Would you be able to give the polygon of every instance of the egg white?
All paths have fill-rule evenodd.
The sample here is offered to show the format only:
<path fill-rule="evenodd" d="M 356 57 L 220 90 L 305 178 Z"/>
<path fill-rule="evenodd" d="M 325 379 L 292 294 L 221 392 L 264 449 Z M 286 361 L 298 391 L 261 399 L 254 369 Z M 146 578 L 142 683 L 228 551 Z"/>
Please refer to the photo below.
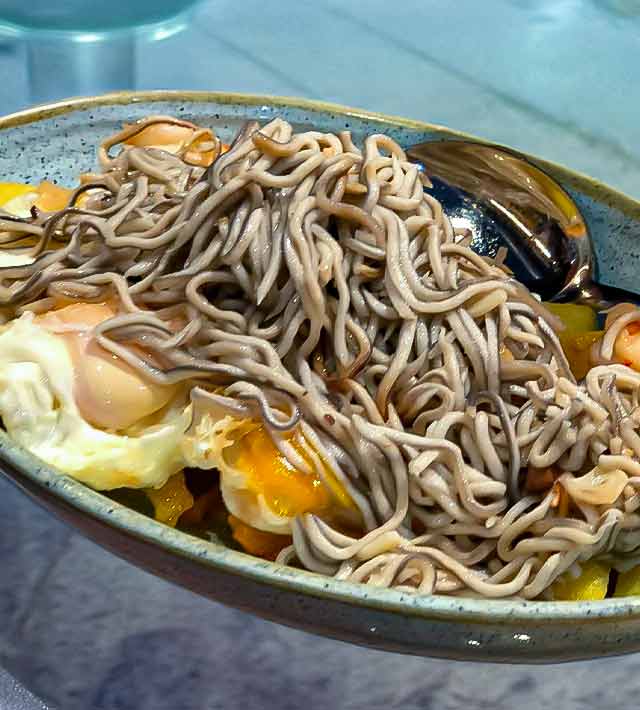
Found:
<path fill-rule="evenodd" d="M 38 192 L 32 191 L 15 197 L 0 206 L 1 209 L 14 216 L 24 218 L 29 217 L 31 208 L 35 203 L 38 197 Z M 13 266 L 24 265 L 33 263 L 33 258 L 18 251 L 11 251 L 4 249 L 0 249 L 0 268 Z"/>
<path fill-rule="evenodd" d="M 0 268 L 5 267 L 25 265 L 33 263 L 35 259 L 23 253 L 17 252 L 12 252 L 5 250 L 0 250 Z"/>
<path fill-rule="evenodd" d="M 26 313 L 3 328 L 0 334 L 0 416 L 8 433 L 13 440 L 50 465 L 98 490 L 108 490 L 121 487 L 158 488 L 185 465 L 180 448 L 181 440 L 189 421 L 189 412 L 184 408 L 166 415 L 161 423 L 148 427 L 136 435 L 115 434 L 94 428 L 83 419 L 74 400 L 74 371 L 72 359 L 63 341 L 35 323 L 32 314 Z"/>
<path fill-rule="evenodd" d="M 260 530 L 277 534 L 290 534 L 293 518 L 277 515 L 269 506 L 263 494 L 250 489 L 246 473 L 230 464 L 225 457 L 225 449 L 235 444 L 246 432 L 251 424 L 250 420 L 237 419 L 228 415 L 217 419 L 209 413 L 205 413 L 182 440 L 183 455 L 188 466 L 204 469 L 217 469 L 220 474 L 220 488 L 225 506 L 230 513 L 248 525 Z"/>
<path fill-rule="evenodd" d="M 16 196 L 0 206 L 3 210 L 16 217 L 27 218 L 31 216 L 31 209 L 35 204 L 38 198 L 38 192 L 35 190 Z"/>

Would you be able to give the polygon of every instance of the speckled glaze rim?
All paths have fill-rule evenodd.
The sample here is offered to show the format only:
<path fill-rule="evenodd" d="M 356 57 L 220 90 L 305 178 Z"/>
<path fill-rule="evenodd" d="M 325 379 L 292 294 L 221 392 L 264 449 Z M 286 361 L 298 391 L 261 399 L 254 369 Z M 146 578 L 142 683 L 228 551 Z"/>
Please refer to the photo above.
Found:
<path fill-rule="evenodd" d="M 122 91 L 87 97 L 74 97 L 50 103 L 35 106 L 0 118 L 0 131 L 6 129 L 77 111 L 101 106 L 180 101 L 198 103 L 216 102 L 222 105 L 229 104 L 293 108 L 315 113 L 326 113 L 375 122 L 382 126 L 387 125 L 425 132 L 434 131 L 448 137 L 492 144 L 513 151 L 509 146 L 444 126 L 398 116 L 380 113 L 334 103 L 295 97 L 225 92 L 162 90 Z M 563 181 L 567 186 L 576 186 L 587 195 L 640 221 L 640 201 L 635 199 L 588 175 L 568 168 L 563 165 L 526 153 L 536 163 Z"/>
<path fill-rule="evenodd" d="M 420 596 L 339 581 L 313 573 L 271 563 L 168 527 L 121 505 L 47 466 L 10 440 L 4 432 L 0 431 L 0 459 L 42 488 L 53 492 L 73 508 L 133 536 L 205 565 L 265 584 L 305 595 L 331 599 L 345 603 L 410 616 L 448 620 L 452 622 L 521 622 L 525 625 L 543 625 L 547 622 L 593 624 L 640 617 L 640 597 L 613 599 L 591 602 L 555 602 L 471 599 L 462 599 L 443 596 Z M 32 108 L 0 118 L 0 131 L 76 111 L 104 106 L 164 102 L 212 103 L 293 108 L 318 114 L 329 114 L 366 120 L 382 127 L 386 125 L 424 132 L 434 131 L 445 137 L 455 137 L 478 141 L 483 139 L 441 126 L 313 100 L 248 94 L 193 91 L 119 92 L 95 97 L 75 98 Z M 640 203 L 592 178 L 549 161 L 530 156 L 539 165 L 568 185 L 574 186 L 595 199 L 640 221 Z"/>

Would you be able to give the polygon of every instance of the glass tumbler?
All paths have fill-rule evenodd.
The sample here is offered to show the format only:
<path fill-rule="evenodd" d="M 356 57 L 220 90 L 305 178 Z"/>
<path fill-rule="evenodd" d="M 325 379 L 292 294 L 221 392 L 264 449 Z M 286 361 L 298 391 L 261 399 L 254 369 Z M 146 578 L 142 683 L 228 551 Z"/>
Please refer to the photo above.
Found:
<path fill-rule="evenodd" d="M 0 32 L 17 38 L 26 44 L 27 61 L 31 101 L 37 103 L 72 96 L 103 93 L 107 91 L 133 89 L 135 80 L 136 44 L 138 38 L 152 41 L 162 39 L 182 29 L 187 24 L 192 8 L 200 0 L 111 0 L 104 2 L 80 0 L 0 0 Z"/>

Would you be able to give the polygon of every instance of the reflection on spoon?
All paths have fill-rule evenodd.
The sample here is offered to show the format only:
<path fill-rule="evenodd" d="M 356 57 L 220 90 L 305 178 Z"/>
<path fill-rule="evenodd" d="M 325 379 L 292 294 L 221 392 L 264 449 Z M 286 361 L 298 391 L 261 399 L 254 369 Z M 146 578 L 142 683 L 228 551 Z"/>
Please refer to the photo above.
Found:
<path fill-rule="evenodd" d="M 607 289 L 606 293 L 593 281 L 594 258 L 587 225 L 575 202 L 558 183 L 520 154 L 494 145 L 461 140 L 427 142 L 410 147 L 406 153 L 431 180 L 433 185 L 429 191 L 442 202 L 455 228 L 470 231 L 472 248 L 483 255 L 495 257 L 500 246 L 507 247 L 507 263 L 518 279 L 546 300 L 573 301 L 603 308 L 621 300 L 633 298 L 630 294 Z"/>

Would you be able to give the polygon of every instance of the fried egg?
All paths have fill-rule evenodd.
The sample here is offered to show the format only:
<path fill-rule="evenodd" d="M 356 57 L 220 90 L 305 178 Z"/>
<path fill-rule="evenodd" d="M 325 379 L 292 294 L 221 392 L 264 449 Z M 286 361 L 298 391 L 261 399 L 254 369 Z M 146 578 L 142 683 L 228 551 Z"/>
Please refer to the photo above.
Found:
<path fill-rule="evenodd" d="M 157 489 L 185 467 L 219 469 L 222 498 L 229 513 L 253 529 L 281 535 L 290 534 L 292 519 L 308 511 L 325 516 L 355 511 L 352 501 L 329 467 L 309 443 L 290 435 L 288 442 L 309 470 L 297 470 L 275 445 L 266 428 L 257 420 L 206 412 L 194 423 L 184 388 L 150 382 L 120 358 L 102 348 L 94 337 L 94 327 L 117 313 L 110 303 L 76 303 L 38 315 L 28 312 L 0 329 L 0 415 L 11 438 L 47 463 L 100 491 L 123 487 Z"/>
<path fill-rule="evenodd" d="M 353 502 L 325 461 L 317 454 L 312 458 L 292 435 L 288 442 L 306 464 L 311 472 L 298 471 L 277 448 L 263 425 L 257 421 L 226 416 L 216 420 L 211 414 L 205 413 L 183 440 L 183 453 L 189 466 L 218 469 L 220 473 L 220 487 L 226 508 L 234 516 L 246 524 L 261 531 L 287 535 L 291 533 L 291 521 L 298 515 L 309 512 L 330 516 L 341 512 L 347 514 L 355 512 Z"/>
<path fill-rule="evenodd" d="M 0 183 L 0 207 L 6 212 L 17 217 L 29 217 L 33 206 L 44 212 L 52 212 L 62 209 L 67 206 L 72 191 L 47 181 L 44 181 L 37 186 L 18 183 Z"/>
<path fill-rule="evenodd" d="M 152 384 L 120 359 L 98 346 L 93 336 L 93 327 L 116 314 L 109 304 L 78 303 L 37 316 L 27 313 L 3 327 L 0 333 L 0 417 L 12 439 L 52 466 L 100 491 L 123 487 L 157 489 L 163 505 L 169 478 L 187 466 L 219 470 L 221 494 L 231 517 L 254 530 L 289 536 L 293 517 L 308 512 L 331 516 L 337 511 L 353 516 L 356 506 L 320 455 L 311 456 L 293 438 L 289 443 L 306 464 L 307 471 L 297 470 L 275 445 L 265 428 L 258 421 L 208 413 L 192 423 L 192 410 L 179 388 Z M 215 156 L 211 133 L 205 132 L 194 141 L 195 127 L 156 123 L 127 140 L 126 145 L 158 148 L 174 153 L 186 150 L 185 158 L 193 164 L 207 166 Z M 72 191 L 44 181 L 37 187 L 15 183 L 0 183 L 0 208 L 16 217 L 29 217 L 33 206 L 47 212 L 65 208 Z M 0 249 L 0 267 L 29 263 L 33 260 L 23 253 Z"/>
<path fill-rule="evenodd" d="M 49 182 L 45 181 L 36 186 L 18 183 L 0 182 L 0 209 L 13 216 L 23 218 L 29 217 L 34 206 L 43 212 L 50 212 L 62 209 L 67 206 L 72 191 Z M 12 250 L 0 249 L 0 268 L 27 264 L 32 263 L 34 259 L 26 253 L 24 249 Z"/>
<path fill-rule="evenodd" d="M 47 463 L 96 489 L 107 490 L 122 487 L 145 488 L 162 486 L 170 476 L 184 467 L 180 443 L 189 419 L 185 406 L 170 406 L 175 390 L 146 382 L 125 363 L 98 347 L 90 338 L 92 327 L 114 313 L 106 304 L 77 304 L 40 316 L 27 313 L 3 327 L 0 333 L 0 416 L 11 438 Z"/>
<path fill-rule="evenodd" d="M 199 129 L 195 126 L 186 122 L 182 125 L 169 122 L 157 122 L 148 126 L 125 141 L 126 145 L 141 147 L 157 148 L 175 154 L 182 152 L 184 160 L 189 164 L 207 167 L 212 163 L 216 155 L 214 138 L 211 131 Z"/>
<path fill-rule="evenodd" d="M 207 130 L 199 130 L 196 126 L 186 123 L 182 125 L 158 122 L 147 127 L 125 141 L 125 145 L 160 149 L 175 154 L 185 150 L 184 158 L 191 164 L 206 167 L 211 164 L 216 154 L 215 143 L 212 132 Z M 73 190 L 59 186 L 49 181 L 44 181 L 36 186 L 22 183 L 0 182 L 0 208 L 13 216 L 24 218 L 30 217 L 33 206 L 44 212 L 58 211 L 66 207 L 72 194 Z M 223 150 L 229 146 L 223 145 Z"/>

